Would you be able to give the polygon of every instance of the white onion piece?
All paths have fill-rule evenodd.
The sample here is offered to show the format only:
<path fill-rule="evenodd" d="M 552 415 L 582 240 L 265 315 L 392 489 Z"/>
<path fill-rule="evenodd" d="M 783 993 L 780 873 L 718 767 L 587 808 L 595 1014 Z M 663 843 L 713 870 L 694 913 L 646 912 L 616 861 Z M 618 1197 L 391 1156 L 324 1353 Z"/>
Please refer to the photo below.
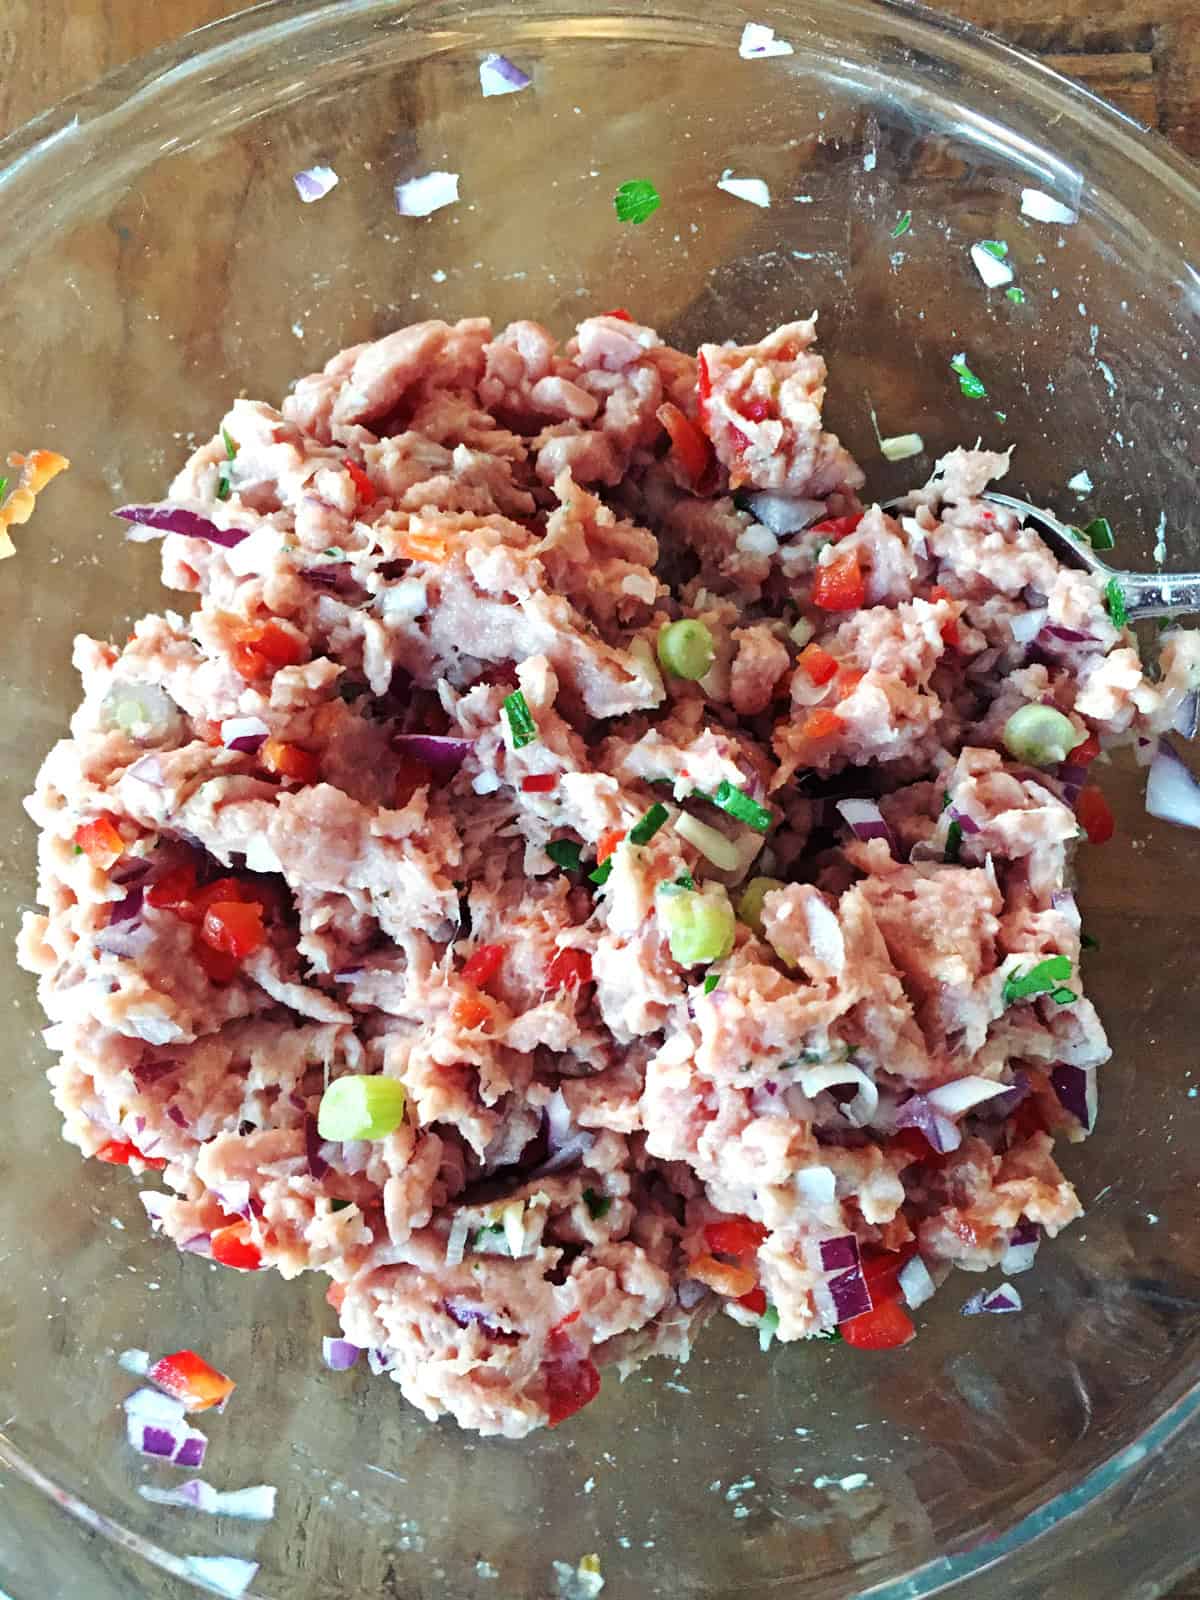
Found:
<path fill-rule="evenodd" d="M 564 1144 L 571 1135 L 571 1118 L 570 1111 L 561 1088 L 556 1088 L 546 1105 L 548 1145 L 552 1152 Z"/>
<path fill-rule="evenodd" d="M 1039 1248 L 1040 1240 L 1036 1239 L 1030 1242 L 1009 1245 L 999 1263 L 1000 1269 L 1006 1276 L 1018 1274 L 1032 1267 Z"/>
<path fill-rule="evenodd" d="M 529 75 L 503 55 L 493 52 L 484 57 L 479 66 L 479 79 L 483 97 L 501 96 L 518 92 L 529 86 L 531 79 Z"/>
<path fill-rule="evenodd" d="M 799 498 L 771 491 L 761 491 L 747 497 L 745 504 L 757 522 L 779 537 L 804 530 L 826 514 L 826 502 L 819 500 Z"/>
<path fill-rule="evenodd" d="M 515 1260 L 523 1255 L 525 1246 L 525 1201 L 518 1199 L 514 1199 L 503 1206 L 501 1213 L 504 1235 L 510 1253 Z"/>
<path fill-rule="evenodd" d="M 717 181 L 717 188 L 735 197 L 764 209 L 770 206 L 771 201 L 769 188 L 764 180 L 757 178 L 735 178 L 726 176 Z"/>
<path fill-rule="evenodd" d="M 268 1521 L 274 1517 L 277 1491 L 273 1485 L 256 1485 L 241 1490 L 221 1492 L 202 1480 L 193 1479 L 171 1489 L 160 1489 L 147 1485 L 138 1486 L 140 1495 L 151 1503 L 192 1509 L 211 1515 L 225 1515 L 246 1520 Z"/>
<path fill-rule="evenodd" d="M 1200 720 L 1200 695 L 1195 689 L 1187 693 L 1179 703 L 1172 724 L 1172 730 L 1188 740 L 1195 738 Z"/>
<path fill-rule="evenodd" d="M 118 1364 L 122 1369 L 134 1375 L 142 1377 L 146 1376 L 152 1363 L 149 1351 L 133 1348 L 122 1351 L 117 1358 Z"/>
<path fill-rule="evenodd" d="M 186 1554 L 183 1558 L 189 1574 L 205 1583 L 222 1595 L 238 1600 L 246 1591 L 259 1569 L 259 1562 L 230 1557 L 210 1557 Z"/>
<path fill-rule="evenodd" d="M 401 216 L 422 218 L 459 200 L 459 174 L 436 170 L 396 185 L 395 190 L 396 209 Z"/>
<path fill-rule="evenodd" d="M 1077 222 L 1077 212 L 1042 191 L 1032 188 L 1023 188 L 1021 194 L 1021 210 L 1023 214 L 1037 221 L 1069 225 Z"/>
<path fill-rule="evenodd" d="M 1014 640 L 1019 644 L 1028 645 L 1038 636 L 1048 616 L 1048 608 L 1039 608 L 1015 614 L 1010 618 L 1009 624 Z"/>
<path fill-rule="evenodd" d="M 683 811 L 675 821 L 675 831 L 698 850 L 703 856 L 721 871 L 736 871 L 741 861 L 740 852 L 735 844 L 716 828 Z"/>
<path fill-rule="evenodd" d="M 223 746 L 232 749 L 239 740 L 255 740 L 262 741 L 269 737 L 270 731 L 268 726 L 261 718 L 251 716 L 224 719 L 219 726 Z"/>
<path fill-rule="evenodd" d="M 471 1223 L 464 1211 L 460 1210 L 454 1216 L 447 1240 L 445 1262 L 447 1266 L 454 1267 L 462 1262 L 471 1230 Z"/>
<path fill-rule="evenodd" d="M 331 167 L 318 165 L 295 174 L 293 180 L 301 201 L 306 204 L 310 204 L 324 197 L 339 183 L 339 177 Z"/>
<path fill-rule="evenodd" d="M 906 1303 L 911 1308 L 916 1308 L 928 1301 L 935 1293 L 936 1286 L 921 1256 L 914 1254 L 899 1272 L 897 1281 Z"/>
<path fill-rule="evenodd" d="M 787 41 L 776 37 L 773 29 L 767 25 L 751 22 L 745 25 L 739 43 L 739 55 L 744 59 L 753 59 L 788 55 L 793 53 L 793 45 Z"/>
<path fill-rule="evenodd" d="M 1004 1314 L 1020 1312 L 1023 1308 L 1023 1303 L 1019 1292 L 1010 1284 L 1003 1282 L 990 1291 L 979 1291 L 968 1299 L 961 1309 L 961 1315 L 968 1316 L 983 1314 Z"/>
<path fill-rule="evenodd" d="M 1012 1086 L 977 1076 L 968 1076 L 929 1091 L 925 1097 L 936 1112 L 949 1117 L 960 1116 L 977 1105 L 1007 1092 Z"/>
<path fill-rule="evenodd" d="M 924 452 L 925 446 L 923 438 L 919 433 L 912 432 L 880 439 L 880 451 L 889 462 L 898 462 Z"/>
<path fill-rule="evenodd" d="M 836 1195 L 836 1177 L 832 1169 L 826 1166 L 815 1165 L 798 1170 L 793 1176 L 793 1185 L 798 1195 L 809 1205 L 817 1209 L 824 1209 L 833 1205 Z"/>
<path fill-rule="evenodd" d="M 810 1098 L 831 1087 L 852 1084 L 857 1085 L 858 1092 L 853 1100 L 841 1107 L 844 1116 L 856 1126 L 865 1126 L 875 1112 L 879 1098 L 877 1087 L 860 1068 L 849 1062 L 837 1064 L 825 1064 L 803 1069 L 798 1075 L 803 1092 Z"/>
<path fill-rule="evenodd" d="M 981 244 L 977 243 L 970 247 L 971 260 L 985 285 L 990 288 L 1000 287 L 1012 282 L 1014 274 L 1010 265 L 1004 259 L 999 259 Z"/>
<path fill-rule="evenodd" d="M 1146 810 L 1151 816 L 1191 828 L 1200 828 L 1200 783 L 1175 751 L 1163 741 L 1153 758 L 1148 775 L 1145 802 Z"/>

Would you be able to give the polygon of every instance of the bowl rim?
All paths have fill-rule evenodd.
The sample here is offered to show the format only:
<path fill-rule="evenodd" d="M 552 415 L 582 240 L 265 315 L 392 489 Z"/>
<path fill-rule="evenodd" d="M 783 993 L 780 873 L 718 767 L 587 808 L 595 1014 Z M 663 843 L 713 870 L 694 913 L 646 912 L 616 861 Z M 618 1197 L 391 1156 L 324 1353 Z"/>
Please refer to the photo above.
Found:
<path fill-rule="evenodd" d="M 79 133 L 99 132 L 114 113 L 127 117 L 133 101 L 194 80 L 269 41 L 282 41 L 333 21 L 376 17 L 394 23 L 401 13 L 420 23 L 422 14 L 440 9 L 445 0 L 263 0 L 185 33 L 112 70 L 33 117 L 0 140 L 0 205 L 10 185 L 35 176 L 38 164 L 58 157 L 63 143 Z M 1168 190 L 1200 237 L 1200 168 L 1169 141 L 1085 86 L 989 29 L 913 0 L 806 0 L 813 11 L 890 16 L 902 30 L 930 41 L 953 40 L 968 56 L 1021 73 L 1047 106 L 1089 131 Z M 1138 1468 L 1149 1469 L 1171 1443 L 1200 1418 L 1200 1367 L 1198 1363 L 1182 1392 L 1131 1440 L 1113 1451 L 1077 1483 L 1021 1514 L 1003 1531 L 959 1554 L 931 1557 L 905 1573 L 856 1590 L 853 1600 L 930 1600 L 978 1576 L 1092 1511 L 1118 1488 L 1129 1487 Z M 92 1531 L 198 1590 L 217 1593 L 183 1559 L 130 1529 L 49 1477 L 0 1430 L 0 1463 Z M 576 17 L 584 8 L 590 21 L 644 19 L 694 25 L 694 13 L 652 0 L 550 0 L 535 19 L 539 25 L 549 16 Z M 463 0 L 455 9 L 462 24 L 509 18 L 509 36 L 522 27 L 505 8 L 512 0 Z M 768 0 L 753 7 L 753 17 L 786 28 L 800 0 Z M 1180 1555 L 1165 1582 L 1200 1555 L 1199 1526 Z M 728 8 L 751 20 L 748 0 L 731 0 Z M 248 1589 L 244 1600 L 271 1600 L 267 1594 Z"/>

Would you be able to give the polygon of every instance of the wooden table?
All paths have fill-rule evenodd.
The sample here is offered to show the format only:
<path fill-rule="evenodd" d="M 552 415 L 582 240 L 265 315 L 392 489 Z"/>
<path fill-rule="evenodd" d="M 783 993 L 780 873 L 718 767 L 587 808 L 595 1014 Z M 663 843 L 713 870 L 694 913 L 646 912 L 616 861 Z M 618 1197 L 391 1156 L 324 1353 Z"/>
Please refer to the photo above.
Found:
<path fill-rule="evenodd" d="M 1044 0 L 952 0 L 947 8 L 984 26 L 1083 82 L 1144 124 L 1160 132 L 1200 160 L 1200 23 L 1193 0 L 1058 0 L 1049 12 Z M 0 135 L 113 68 L 171 38 L 245 8 L 237 0 L 57 0 L 5 0 L 0 15 Z M 1200 1600 L 1200 1573 L 1178 1585 L 1168 1600 Z"/>

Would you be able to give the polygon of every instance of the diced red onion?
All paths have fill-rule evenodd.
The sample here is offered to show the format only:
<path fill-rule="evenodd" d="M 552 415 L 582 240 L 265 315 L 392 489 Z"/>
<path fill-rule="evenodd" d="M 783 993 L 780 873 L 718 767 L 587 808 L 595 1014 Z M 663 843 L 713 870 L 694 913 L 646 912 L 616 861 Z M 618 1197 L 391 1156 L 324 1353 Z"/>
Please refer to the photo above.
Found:
<path fill-rule="evenodd" d="M 527 1175 L 531 1178 L 542 1177 L 565 1169 L 573 1165 L 589 1153 L 596 1141 L 596 1134 L 590 1130 L 579 1129 L 573 1132 L 558 1149 L 552 1151 L 548 1158 Z"/>
<path fill-rule="evenodd" d="M 1200 691 L 1193 690 L 1187 693 L 1181 700 L 1178 706 L 1171 726 L 1173 731 L 1190 740 L 1194 738 L 1200 725 Z"/>
<path fill-rule="evenodd" d="M 873 1303 L 860 1266 L 856 1266 L 828 1280 L 828 1287 L 832 1296 L 839 1324 L 873 1309 Z"/>
<path fill-rule="evenodd" d="M 934 1112 L 951 1118 L 961 1116 L 977 1105 L 1007 1092 L 1009 1085 L 979 1076 L 967 1076 L 929 1091 L 925 1097 Z"/>
<path fill-rule="evenodd" d="M 212 1192 L 223 1210 L 230 1215 L 235 1215 L 247 1221 L 251 1221 L 253 1214 L 251 1207 L 251 1190 L 249 1181 L 244 1179 L 232 1179 L 214 1188 Z"/>
<path fill-rule="evenodd" d="M 842 1063 L 831 1063 L 805 1068 L 798 1075 L 803 1094 L 814 1099 L 821 1091 L 844 1085 L 856 1085 L 858 1091 L 850 1102 L 842 1106 L 843 1115 L 859 1128 L 869 1122 L 878 1105 L 878 1091 L 874 1083 L 853 1063 L 847 1061 Z"/>
<path fill-rule="evenodd" d="M 160 759 L 157 753 L 150 753 L 141 757 L 125 769 L 123 776 L 136 779 L 153 787 L 161 787 L 165 780 Z"/>
<path fill-rule="evenodd" d="M 556 1088 L 546 1104 L 547 1128 L 549 1148 L 552 1153 L 563 1145 L 571 1135 L 571 1118 L 570 1111 L 561 1088 Z"/>
<path fill-rule="evenodd" d="M 153 1390 L 140 1388 L 123 1403 L 126 1414 L 127 1437 L 131 1445 L 142 1454 L 166 1460 L 180 1466 L 197 1467 L 202 1464 L 207 1444 L 205 1436 L 185 1422 L 183 1404 Z"/>
<path fill-rule="evenodd" d="M 1041 1242 L 1041 1230 L 1040 1225 L 1022 1216 L 1013 1229 L 1010 1236 L 1010 1245 L 1022 1245 Z"/>
<path fill-rule="evenodd" d="M 98 950 L 126 959 L 136 958 L 144 954 L 153 941 L 153 930 L 142 921 L 136 919 L 129 923 L 122 923 L 115 926 L 111 924 L 98 931 L 95 937 L 95 945 Z"/>
<path fill-rule="evenodd" d="M 1019 1069 L 1014 1072 L 1012 1084 L 1006 1086 L 1003 1094 L 996 1097 L 986 1104 L 982 1114 L 991 1119 L 1006 1119 L 1027 1098 L 1031 1091 L 1031 1083 L 1027 1073 Z"/>
<path fill-rule="evenodd" d="M 1019 644 L 1026 645 L 1031 644 L 1045 625 L 1049 610 L 1043 607 L 1015 614 L 1008 620 L 1014 640 Z"/>
<path fill-rule="evenodd" d="M 792 54 L 794 48 L 788 41 L 776 38 L 772 28 L 761 23 L 749 22 L 744 26 L 739 45 L 739 55 L 744 59 L 753 59 Z"/>
<path fill-rule="evenodd" d="M 346 969 L 333 974 L 334 981 L 341 983 L 352 983 L 362 976 L 365 969 L 361 968 Z"/>
<path fill-rule="evenodd" d="M 199 1255 L 207 1258 L 212 1256 L 211 1233 L 205 1232 L 194 1235 L 180 1244 L 179 1248 L 185 1252 Z"/>
<path fill-rule="evenodd" d="M 491 1337 L 503 1343 L 517 1343 L 520 1336 L 512 1331 L 500 1328 L 491 1318 L 488 1312 L 483 1308 L 458 1299 L 444 1299 L 441 1306 L 458 1327 L 465 1329 L 479 1325 Z"/>
<path fill-rule="evenodd" d="M 838 1237 L 822 1240 L 819 1245 L 821 1263 L 825 1272 L 834 1272 L 860 1266 L 860 1255 L 858 1241 L 855 1235 L 847 1234 Z"/>
<path fill-rule="evenodd" d="M 1070 643 L 1097 643 L 1095 636 L 1087 632 L 1057 624 L 1046 623 L 1041 632 L 1063 642 Z"/>
<path fill-rule="evenodd" d="M 907 1305 L 914 1309 L 925 1303 L 934 1295 L 936 1286 L 921 1256 L 916 1253 L 905 1263 L 898 1275 L 897 1282 Z"/>
<path fill-rule="evenodd" d="M 367 1353 L 369 1368 L 373 1375 L 383 1375 L 393 1370 L 395 1363 L 395 1356 L 384 1349 L 368 1348 Z"/>
<path fill-rule="evenodd" d="M 325 196 L 339 183 L 339 177 L 331 167 L 318 165 L 295 174 L 293 180 L 301 201 L 309 205 Z"/>
<path fill-rule="evenodd" d="M 339 1371 L 349 1370 L 355 1365 L 361 1352 L 361 1348 L 345 1339 L 325 1336 L 322 1341 L 322 1353 L 325 1364 L 330 1370 Z"/>
<path fill-rule="evenodd" d="M 1191 828 L 1200 828 L 1200 783 L 1172 747 L 1162 740 L 1150 766 L 1147 783 L 1145 805 L 1150 816 Z"/>
<path fill-rule="evenodd" d="M 479 66 L 479 80 L 484 98 L 515 93 L 529 86 L 531 77 L 505 56 L 493 52 L 484 57 Z"/>
<path fill-rule="evenodd" d="M 1065 1111 L 1079 1122 L 1085 1132 L 1091 1132 L 1095 1124 L 1098 1105 L 1095 1067 L 1084 1067 L 1060 1062 L 1053 1067 L 1050 1076 L 1055 1093 Z"/>
<path fill-rule="evenodd" d="M 330 1169 L 328 1162 L 321 1153 L 321 1140 L 316 1117 L 310 1112 L 306 1111 L 304 1121 L 305 1148 L 309 1174 L 314 1179 L 319 1181 L 327 1175 Z"/>
<path fill-rule="evenodd" d="M 141 882 L 152 870 L 152 865 L 146 858 L 127 856 L 119 859 L 108 872 L 110 882 L 124 886 Z"/>
<path fill-rule="evenodd" d="M 391 745 L 397 752 L 421 761 L 438 771 L 449 772 L 456 770 L 474 747 L 474 742 L 469 739 L 421 734 L 401 734 L 392 735 Z"/>
<path fill-rule="evenodd" d="M 680 1282 L 677 1291 L 677 1298 L 681 1306 L 685 1309 L 692 1309 L 704 1299 L 708 1292 L 707 1286 L 698 1280 L 686 1278 Z"/>
<path fill-rule="evenodd" d="M 120 924 L 138 917 L 142 909 L 144 894 L 143 888 L 139 885 L 131 888 L 121 901 L 114 904 L 109 917 L 109 927 Z"/>
<path fill-rule="evenodd" d="M 837 800 L 836 809 L 860 841 L 864 842 L 875 839 L 882 839 L 887 842 L 892 853 L 896 854 L 895 843 L 890 829 L 877 803 L 871 799 L 851 799 Z"/>
<path fill-rule="evenodd" d="M 1033 1264 L 1041 1241 L 1041 1233 L 1038 1225 L 1022 1217 L 1010 1234 L 1008 1244 L 1000 1262 L 1000 1269 L 1007 1277 L 1029 1269 Z"/>
<path fill-rule="evenodd" d="M 342 1141 L 341 1146 L 341 1163 L 343 1171 L 349 1175 L 356 1175 L 366 1168 L 372 1153 L 371 1141 L 357 1140 L 355 1141 Z"/>
<path fill-rule="evenodd" d="M 183 1558 L 189 1575 L 199 1579 L 222 1595 L 238 1600 L 244 1595 L 259 1569 L 259 1562 L 226 1556 L 214 1557 L 187 1555 Z"/>
<path fill-rule="evenodd" d="M 950 819 L 958 823 L 964 835 L 970 836 L 978 834 L 981 830 L 977 821 L 967 813 L 952 804 L 949 808 Z"/>
<path fill-rule="evenodd" d="M 961 1308 L 961 1315 L 968 1316 L 983 1314 L 1004 1314 L 1020 1312 L 1023 1308 L 1023 1303 L 1020 1295 L 1014 1287 L 1005 1281 L 990 1291 L 980 1291 L 968 1299 Z"/>
<path fill-rule="evenodd" d="M 227 749 L 242 753 L 256 753 L 269 736 L 270 730 L 262 719 L 255 717 L 240 717 L 223 720 L 220 727 L 222 743 Z"/>
<path fill-rule="evenodd" d="M 129 505 L 119 509 L 113 514 L 137 527 L 153 531 L 147 532 L 129 532 L 127 537 L 135 542 L 142 542 L 153 537 L 155 532 L 176 534 L 201 539 L 224 548 L 234 548 L 248 537 L 250 530 L 241 528 L 220 528 L 208 518 L 186 508 L 166 503 L 145 505 Z"/>
<path fill-rule="evenodd" d="M 186 1114 L 175 1102 L 167 1104 L 166 1114 L 177 1126 L 183 1129 L 188 1129 L 188 1120 Z"/>
<path fill-rule="evenodd" d="M 427 216 L 439 209 L 458 201 L 459 174 L 436 170 L 396 185 L 394 193 L 397 212 L 402 216 L 419 218 Z"/>
<path fill-rule="evenodd" d="M 802 531 L 826 515 L 825 501 L 798 498 L 771 491 L 763 491 L 748 496 L 745 504 L 757 522 L 777 536 L 784 536 Z"/>
<path fill-rule="evenodd" d="M 946 1116 L 937 1112 L 924 1095 L 915 1094 L 903 1103 L 897 1111 L 896 1124 L 899 1128 L 912 1127 L 923 1135 L 936 1153 L 945 1154 L 957 1149 L 962 1141 L 962 1136 L 956 1124 Z"/>
<path fill-rule="evenodd" d="M 152 1223 L 160 1222 L 164 1214 L 168 1197 L 155 1190 L 148 1190 L 138 1192 L 138 1198 Z"/>

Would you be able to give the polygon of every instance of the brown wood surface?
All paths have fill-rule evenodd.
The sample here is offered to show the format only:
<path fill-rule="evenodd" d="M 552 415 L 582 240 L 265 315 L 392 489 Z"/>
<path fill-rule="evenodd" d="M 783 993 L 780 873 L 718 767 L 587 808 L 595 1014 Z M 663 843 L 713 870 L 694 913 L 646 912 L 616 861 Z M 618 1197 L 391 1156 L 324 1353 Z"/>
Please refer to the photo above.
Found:
<path fill-rule="evenodd" d="M 1200 160 L 1200 7 L 1197 0 L 1052 0 L 952 0 L 947 9 L 978 23 L 1085 83 L 1143 124 L 1164 134 L 1183 150 Z M 235 0 L 7 0 L 0 0 L 0 135 L 113 68 L 167 40 L 244 8 Z M 1174 1589 L 1168 1600 L 1200 1600 L 1200 1572 Z"/>

